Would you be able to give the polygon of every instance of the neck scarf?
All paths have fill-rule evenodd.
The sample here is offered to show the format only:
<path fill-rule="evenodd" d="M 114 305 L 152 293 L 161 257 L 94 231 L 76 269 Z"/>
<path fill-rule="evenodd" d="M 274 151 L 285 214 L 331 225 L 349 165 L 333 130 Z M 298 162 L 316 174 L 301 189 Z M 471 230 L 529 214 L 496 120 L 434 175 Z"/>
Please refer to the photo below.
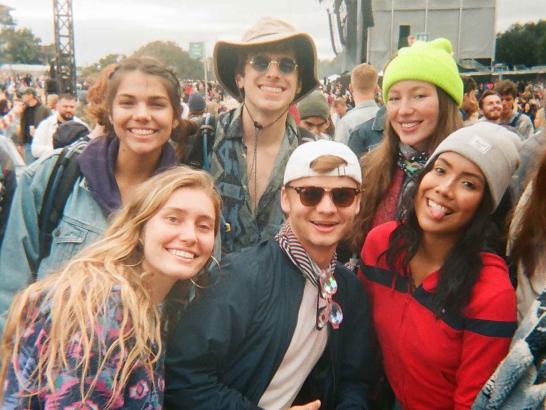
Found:
<path fill-rule="evenodd" d="M 429 153 L 425 152 L 419 152 L 415 150 L 411 147 L 404 144 L 400 144 L 400 148 L 398 152 L 398 158 L 397 163 L 400 169 L 404 171 L 407 176 L 413 179 L 417 176 L 424 167 L 429 157 Z"/>
<path fill-rule="evenodd" d="M 291 260 L 301 271 L 305 279 L 309 280 L 314 286 L 318 288 L 320 287 L 319 280 L 322 275 L 329 277 L 333 276 L 337 257 L 335 252 L 329 265 L 326 269 L 321 269 L 309 256 L 291 229 L 289 224 L 285 223 L 281 228 L 275 237 L 281 248 Z"/>

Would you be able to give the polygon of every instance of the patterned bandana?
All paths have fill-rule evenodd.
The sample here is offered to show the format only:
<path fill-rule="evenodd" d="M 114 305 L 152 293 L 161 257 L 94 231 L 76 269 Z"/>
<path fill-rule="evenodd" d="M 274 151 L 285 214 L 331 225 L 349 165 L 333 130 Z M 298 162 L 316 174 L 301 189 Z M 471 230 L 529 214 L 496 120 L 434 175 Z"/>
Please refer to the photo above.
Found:
<path fill-rule="evenodd" d="M 315 287 L 319 288 L 320 275 L 324 275 L 328 277 L 333 276 L 337 257 L 335 252 L 327 269 L 322 270 L 318 266 L 309 256 L 291 229 L 289 224 L 285 223 L 281 228 L 275 237 L 280 246 L 292 261 L 300 270 L 305 278 L 311 282 Z"/>
<path fill-rule="evenodd" d="M 406 175 L 412 179 L 419 174 L 424 167 L 430 155 L 426 152 L 419 152 L 408 146 L 400 143 L 400 149 L 398 152 L 398 160 L 397 162 L 400 169 L 403 170 Z"/>

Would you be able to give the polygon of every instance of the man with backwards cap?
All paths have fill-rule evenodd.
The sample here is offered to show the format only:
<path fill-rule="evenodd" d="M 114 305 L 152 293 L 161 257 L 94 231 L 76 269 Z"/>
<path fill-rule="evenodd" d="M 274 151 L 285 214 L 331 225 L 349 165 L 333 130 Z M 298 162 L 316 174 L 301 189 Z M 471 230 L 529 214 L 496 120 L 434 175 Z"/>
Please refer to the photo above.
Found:
<path fill-rule="evenodd" d="M 353 274 L 336 260 L 336 246 L 348 232 L 360 205 L 359 193 L 361 170 L 356 156 L 345 144 L 324 140 L 302 144 L 291 154 L 285 169 L 280 201 L 287 220 L 274 238 L 223 258 L 218 282 L 209 288 L 188 307 L 167 344 L 165 408 L 200 410 L 219 409 L 368 409 L 368 386 L 372 383 L 370 321 L 367 299 Z"/>
<path fill-rule="evenodd" d="M 290 154 L 302 140 L 302 132 L 288 113 L 291 104 L 301 99 L 318 85 L 316 70 L 316 52 L 314 42 L 308 34 L 299 32 L 285 22 L 270 18 L 263 18 L 244 34 L 242 41 L 238 42 L 221 41 L 216 44 L 213 55 L 216 77 L 225 90 L 240 101 L 239 107 L 219 117 L 211 156 L 210 169 L 223 200 L 223 215 L 225 222 L 222 234 L 222 249 L 224 253 L 232 252 L 258 243 L 275 235 L 283 221 L 282 211 L 278 205 L 284 167 Z"/>

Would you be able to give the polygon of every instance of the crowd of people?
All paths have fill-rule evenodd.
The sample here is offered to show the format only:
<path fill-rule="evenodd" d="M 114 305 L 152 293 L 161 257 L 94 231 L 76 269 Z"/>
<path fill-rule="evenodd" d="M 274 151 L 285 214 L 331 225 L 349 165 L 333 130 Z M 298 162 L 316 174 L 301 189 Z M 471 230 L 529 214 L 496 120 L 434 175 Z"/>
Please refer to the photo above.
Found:
<path fill-rule="evenodd" d="M 449 40 L 441 38 L 403 48 L 381 69 L 365 63 L 355 66 L 346 81 L 321 82 L 318 78 L 316 46 L 311 36 L 278 19 L 262 18 L 243 34 L 241 41 L 218 41 L 213 51 L 216 82 L 184 81 L 152 57 L 134 57 L 105 67 L 80 96 L 46 93 L 44 78 L 5 77 L 0 102 L 0 159 L 2 167 L 0 205 L 0 400 L 1 408 L 192 409 L 381 409 L 543 409 L 546 397 L 546 135 L 543 86 L 502 80 L 486 85 L 460 75 Z"/>

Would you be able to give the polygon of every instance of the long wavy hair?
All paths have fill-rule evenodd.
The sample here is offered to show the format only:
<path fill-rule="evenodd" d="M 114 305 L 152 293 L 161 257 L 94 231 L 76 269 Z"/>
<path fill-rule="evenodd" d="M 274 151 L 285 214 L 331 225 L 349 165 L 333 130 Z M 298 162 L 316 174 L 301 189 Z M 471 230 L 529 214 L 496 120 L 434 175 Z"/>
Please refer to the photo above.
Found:
<path fill-rule="evenodd" d="M 35 324 L 44 321 L 44 311 L 50 321 L 47 337 L 36 361 L 36 368 L 30 376 L 28 384 L 23 386 L 26 395 L 30 397 L 40 394 L 45 389 L 55 390 L 55 377 L 63 370 L 70 371 L 79 370 L 82 402 L 92 392 L 105 365 L 119 354 L 112 384 L 113 395 L 108 405 L 121 393 L 137 362 L 141 362 L 151 373 L 162 352 L 162 318 L 158 309 L 151 300 L 147 282 L 150 274 L 143 269 L 144 251 L 142 237 L 144 226 L 160 209 L 175 191 L 182 188 L 196 188 L 204 191 L 214 204 L 215 232 L 218 232 L 221 200 L 211 177 L 205 172 L 181 166 L 166 171 L 146 181 L 137 188 L 126 205 L 118 213 L 102 239 L 85 249 L 55 273 L 34 283 L 17 295 L 9 312 L 1 348 L 2 367 L 0 373 L 0 385 L 4 385 L 8 367 L 12 365 L 21 383 L 23 382 L 17 363 L 22 347 L 20 343 L 25 332 Z M 114 294 L 119 297 L 119 308 L 121 312 L 120 333 L 111 345 L 104 345 L 104 335 L 100 335 L 96 325 L 106 315 Z M 75 366 L 70 364 L 68 351 L 75 339 L 79 339 L 78 348 L 82 353 Z M 178 288 L 173 288 L 164 304 L 168 305 L 181 297 L 177 292 Z M 87 388 L 93 361 L 98 359 L 96 374 Z M 0 388 L 0 403 L 3 397 Z"/>
<path fill-rule="evenodd" d="M 541 249 L 546 242 L 546 149 L 543 153 L 533 178 L 530 180 L 531 188 L 531 193 L 522 210 L 522 215 L 513 235 L 511 251 L 511 256 L 516 266 L 520 264 L 522 265 L 527 276 L 532 277 L 541 256 L 537 253 L 537 249 Z"/>
<path fill-rule="evenodd" d="M 447 312 L 460 314 L 469 301 L 473 287 L 478 279 L 482 266 L 480 252 L 484 250 L 489 242 L 491 236 L 496 232 L 490 215 L 493 205 L 492 197 L 486 185 L 482 199 L 473 217 L 462 230 L 457 241 L 449 252 L 439 272 L 439 279 L 432 297 L 434 314 L 439 318 Z M 415 208 L 415 200 L 421 180 L 433 167 L 433 161 L 431 161 L 419 176 L 418 183 L 414 185 L 403 199 L 400 223 L 390 236 L 388 250 L 384 253 L 388 266 L 394 271 L 408 272 L 411 259 L 415 256 L 420 246 L 422 238 L 422 232 L 417 219 Z"/>
<path fill-rule="evenodd" d="M 359 252 L 366 236 L 372 228 L 372 223 L 381 202 L 384 198 L 392 182 L 396 170 L 400 139 L 391 125 L 387 114 L 385 118 L 385 127 L 383 141 L 374 149 L 360 158 L 363 176 L 360 211 L 355 220 L 351 237 L 351 246 L 354 252 Z M 437 125 L 433 133 L 429 136 L 427 151 L 431 152 L 450 134 L 464 125 L 457 104 L 440 88 L 436 87 L 439 103 L 439 115 Z"/>

